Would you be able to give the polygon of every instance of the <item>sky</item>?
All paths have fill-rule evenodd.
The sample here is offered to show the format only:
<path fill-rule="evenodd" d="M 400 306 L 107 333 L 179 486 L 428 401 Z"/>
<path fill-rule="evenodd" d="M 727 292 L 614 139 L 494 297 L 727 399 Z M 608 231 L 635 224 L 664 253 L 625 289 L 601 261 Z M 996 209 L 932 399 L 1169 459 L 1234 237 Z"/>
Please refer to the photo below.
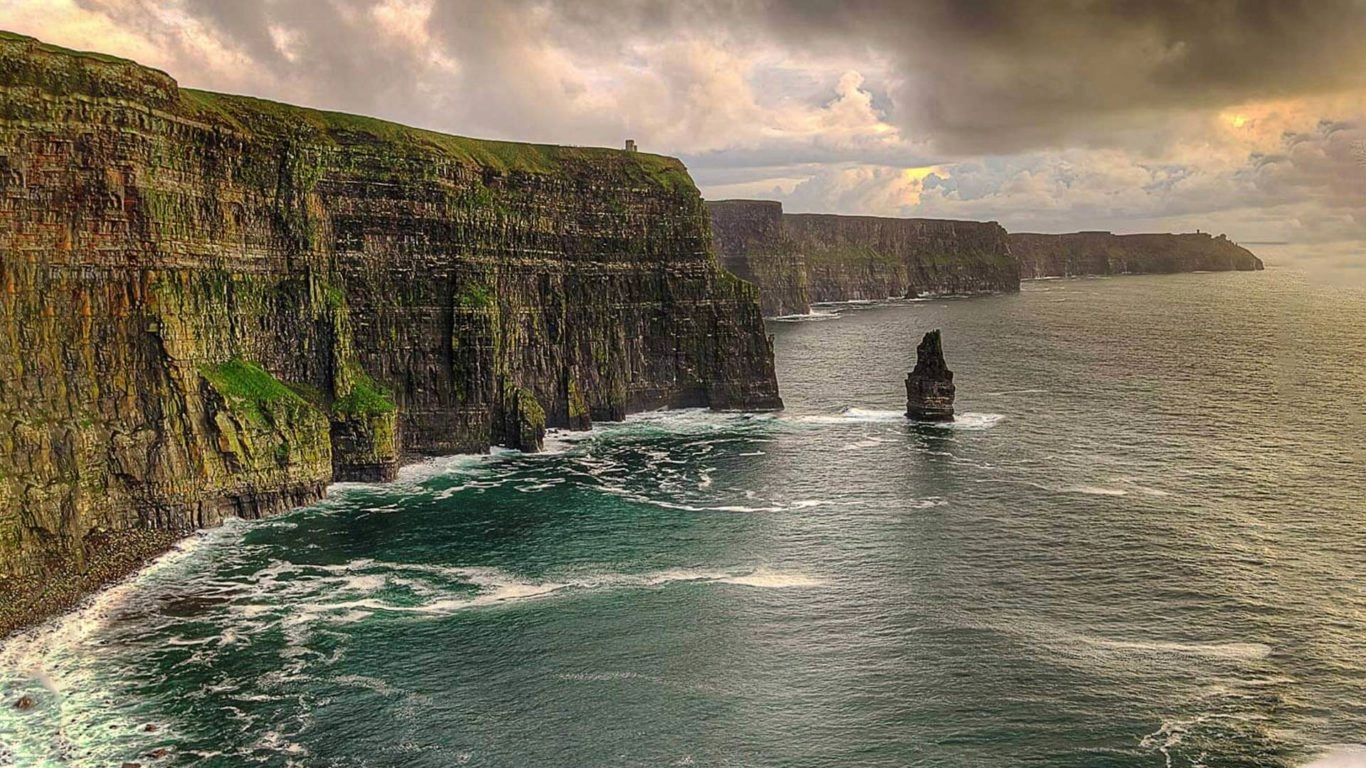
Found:
<path fill-rule="evenodd" d="M 1285 240 L 1366 265 L 1366 0 L 634 0 L 0 0 L 0 27 L 64 46 L 121 55 L 164 70 L 182 84 L 370 115 L 459 135 L 563 144 L 618 146 L 633 137 L 643 150 L 682 157 L 708 200 L 738 197 L 782 200 L 787 211 L 997 220 L 1013 231 L 1211 231 L 1248 243 Z"/>

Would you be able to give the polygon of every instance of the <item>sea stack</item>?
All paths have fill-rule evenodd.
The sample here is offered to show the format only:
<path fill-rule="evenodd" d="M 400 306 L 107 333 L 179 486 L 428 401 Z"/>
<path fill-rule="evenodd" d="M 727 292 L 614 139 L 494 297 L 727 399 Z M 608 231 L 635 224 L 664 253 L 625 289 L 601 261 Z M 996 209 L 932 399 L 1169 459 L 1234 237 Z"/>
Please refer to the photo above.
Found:
<path fill-rule="evenodd" d="M 925 334 L 917 349 L 917 364 L 906 380 L 907 400 L 907 418 L 919 421 L 945 422 L 954 420 L 954 408 L 955 388 L 952 371 L 948 369 L 943 356 L 941 334 L 938 329 Z"/>

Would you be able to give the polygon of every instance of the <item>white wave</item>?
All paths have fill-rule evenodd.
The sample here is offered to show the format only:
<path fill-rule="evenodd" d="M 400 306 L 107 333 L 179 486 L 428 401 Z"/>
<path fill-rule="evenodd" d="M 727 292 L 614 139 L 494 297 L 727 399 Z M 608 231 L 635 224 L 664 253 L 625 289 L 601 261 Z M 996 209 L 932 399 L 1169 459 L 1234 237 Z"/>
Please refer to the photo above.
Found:
<path fill-rule="evenodd" d="M 881 444 L 884 442 L 881 438 L 872 437 L 844 445 L 841 449 L 843 451 L 855 451 L 873 447 Z"/>
<path fill-rule="evenodd" d="M 826 505 L 835 506 L 843 503 L 820 499 L 806 499 L 785 503 L 777 503 L 761 506 L 727 504 L 719 505 L 710 505 L 690 504 L 657 499 L 622 488 L 611 486 L 602 486 L 598 490 L 625 498 L 632 501 L 671 510 L 701 513 L 719 512 L 736 513 L 779 513 L 795 511 Z"/>
<path fill-rule="evenodd" d="M 840 316 L 838 312 L 826 312 L 813 309 L 812 311 L 802 314 L 792 314 L 765 318 L 769 321 L 780 322 L 811 322 L 826 321 L 836 319 Z"/>
<path fill-rule="evenodd" d="M 54 618 L 12 636 L 0 644 L 0 669 L 35 675 L 51 683 L 43 670 L 46 660 L 54 651 L 78 647 L 109 622 L 138 590 L 141 584 L 155 574 L 183 561 L 210 541 L 239 535 L 244 524 L 236 518 L 230 518 L 217 528 L 205 530 L 181 540 L 171 549 L 128 577 L 88 597 L 73 611 Z"/>
<path fill-rule="evenodd" d="M 460 472 L 478 467 L 488 460 L 490 454 L 453 454 L 447 456 L 433 457 L 400 467 L 397 473 L 396 483 L 416 485 L 436 477 Z M 334 484 L 333 488 L 343 485 L 377 488 L 392 488 L 394 484 Z"/>
<path fill-rule="evenodd" d="M 917 423 L 927 427 L 957 430 L 976 431 L 990 429 L 1006 417 L 1002 414 L 969 412 L 957 414 L 953 422 L 910 422 L 903 411 L 853 407 L 849 407 L 836 414 L 818 414 L 797 416 L 793 420 L 801 423 L 822 424 L 875 423 Z"/>
<path fill-rule="evenodd" d="M 7 743 L 19 765 L 64 765 L 76 745 L 65 742 L 69 733 L 80 739 L 80 752 L 93 755 L 140 729 L 146 723 L 110 701 L 110 683 L 98 677 L 101 659 L 118 652 L 117 642 L 111 650 L 100 632 L 136 604 L 134 599 L 144 586 L 185 563 L 193 555 L 211 544 L 240 535 L 245 525 L 233 517 L 222 526 L 192 535 L 130 576 L 86 598 L 75 610 L 12 636 L 0 644 L 0 685 L 7 693 L 32 695 L 39 704 L 34 711 L 10 718 L 0 711 L 0 743 Z M 170 724 L 158 724 L 163 739 L 172 734 Z M 172 643 L 188 647 L 193 642 L 177 637 Z"/>
<path fill-rule="evenodd" d="M 795 419 L 801 422 L 821 424 L 832 424 L 905 421 L 906 417 L 903 411 L 882 410 L 851 407 L 845 409 L 837 414 L 800 416 Z"/>
<path fill-rule="evenodd" d="M 837 301 L 813 302 L 811 307 L 828 307 L 851 306 L 855 307 L 872 305 L 878 302 L 873 299 L 848 299 L 850 300 Z"/>
<path fill-rule="evenodd" d="M 1366 744 L 1336 744 L 1327 746 L 1309 762 L 1304 764 L 1303 768 L 1366 768 Z"/>
<path fill-rule="evenodd" d="M 362 559 L 339 565 L 315 566 L 276 562 L 250 577 L 256 586 L 248 602 L 234 606 L 239 615 L 276 614 L 286 629 L 296 631 L 318 620 L 334 624 L 358 621 L 380 613 L 440 616 L 470 609 L 546 598 L 560 593 L 625 588 L 653 588 L 685 582 L 720 583 L 761 588 L 814 587 L 823 582 L 807 574 L 760 567 L 748 570 L 711 571 L 676 569 L 637 574 L 615 573 L 568 574 L 543 580 L 526 580 L 493 568 L 391 563 Z M 415 603 L 390 603 L 383 594 L 393 581 L 411 585 L 415 577 L 439 577 L 426 588 L 412 590 L 428 599 Z M 457 585 L 474 590 L 459 594 Z"/>
<path fill-rule="evenodd" d="M 1059 489 L 1061 492 L 1087 495 L 1108 496 L 1126 496 L 1129 492 L 1123 489 L 1086 485 L 1079 485 L 1075 486 L 1070 486 Z"/>
<path fill-rule="evenodd" d="M 801 573 L 783 572 L 772 571 L 765 568 L 760 568 L 746 575 L 730 576 L 718 580 L 724 583 L 769 589 L 806 588 L 821 586 L 823 582 Z"/>
<path fill-rule="evenodd" d="M 1172 768 L 1173 764 L 1170 749 L 1181 745 L 1190 727 L 1197 725 L 1202 721 L 1198 719 L 1189 721 L 1164 720 L 1156 731 L 1146 735 L 1138 742 L 1141 748 L 1154 750 L 1163 755 L 1166 768 Z"/>
<path fill-rule="evenodd" d="M 1174 654 L 1236 660 L 1255 660 L 1267 658 L 1272 652 L 1272 648 L 1266 644 L 1245 642 L 1183 642 L 1161 641 L 1130 641 L 1087 636 L 1078 636 L 1082 641 L 1099 648 L 1143 654 Z"/>
<path fill-rule="evenodd" d="M 967 412 L 957 414 L 954 421 L 943 423 L 944 427 L 957 430 L 978 431 L 992 428 L 1006 417 L 1002 414 Z"/>

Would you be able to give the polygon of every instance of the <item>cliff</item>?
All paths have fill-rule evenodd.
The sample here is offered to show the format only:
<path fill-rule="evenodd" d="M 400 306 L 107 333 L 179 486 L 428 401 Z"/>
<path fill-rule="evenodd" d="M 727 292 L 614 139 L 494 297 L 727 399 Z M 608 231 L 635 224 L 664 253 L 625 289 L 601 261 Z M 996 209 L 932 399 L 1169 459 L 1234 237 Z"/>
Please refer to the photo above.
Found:
<path fill-rule="evenodd" d="M 1233 243 L 1223 236 L 1213 237 L 1206 233 L 1184 234 L 1149 234 L 1115 235 L 1108 232 L 1079 232 L 1059 235 L 1025 233 L 1009 234 L 1010 247 L 1020 264 L 1021 276 L 1025 279 L 1068 276 L 1206 271 L 1246 271 L 1263 269 L 1263 263 L 1248 250 Z"/>
<path fill-rule="evenodd" d="M 819 214 L 789 214 L 784 216 L 784 233 L 797 243 L 805 257 L 812 303 L 940 294 L 972 294 L 1019 290 L 1018 270 L 1007 245 L 1005 230 L 997 223 L 930 219 L 907 219 Z"/>
<path fill-rule="evenodd" d="M 1018 290 L 1018 271 L 1008 247 L 1005 232 L 997 223 L 924 219 L 905 219 L 817 214 L 783 214 L 780 202 L 732 200 L 708 202 L 717 252 L 726 268 L 758 286 L 765 316 L 775 316 L 809 312 L 811 303 L 913 296 L 929 293 L 968 294 Z"/>
<path fill-rule="evenodd" d="M 719 268 L 711 248 L 706 209 L 684 167 L 676 160 L 642 153 L 476 141 L 360 117 L 180 88 L 171 77 L 128 61 L 64 50 L 8 33 L 0 36 L 0 621 L 0 634 L 32 605 L 56 606 L 167 545 L 180 533 L 235 515 L 252 518 L 315 501 L 332 480 L 383 480 L 407 455 L 481 451 L 496 443 L 534 450 L 546 426 L 575 427 L 661 406 L 763 409 L 781 406 L 755 289 Z"/>
<path fill-rule="evenodd" d="M 759 288 L 762 312 L 767 317 L 809 313 L 810 309 L 809 279 L 805 257 L 798 244 L 785 236 L 782 204 L 776 201 L 728 200 L 707 202 L 714 245 L 719 258 L 726 269 Z"/>

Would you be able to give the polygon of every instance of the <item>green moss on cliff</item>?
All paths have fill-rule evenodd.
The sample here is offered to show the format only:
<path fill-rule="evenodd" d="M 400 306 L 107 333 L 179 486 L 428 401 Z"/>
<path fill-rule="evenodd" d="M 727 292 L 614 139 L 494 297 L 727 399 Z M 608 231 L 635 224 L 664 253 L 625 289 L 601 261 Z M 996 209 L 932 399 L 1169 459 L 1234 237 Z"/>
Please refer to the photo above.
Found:
<path fill-rule="evenodd" d="M 675 158 L 603 148 L 562 146 L 475 139 L 415 128 L 367 116 L 306 108 L 262 99 L 183 88 L 179 90 L 182 110 L 193 119 L 221 124 L 246 133 L 272 132 L 298 136 L 311 135 L 318 140 L 338 144 L 376 143 L 384 145 L 386 151 L 401 153 L 433 153 L 478 167 L 504 173 L 559 174 L 565 161 L 621 162 L 629 174 L 642 183 L 660 186 L 674 193 L 697 191 L 684 165 Z"/>
<path fill-rule="evenodd" d="M 803 252 L 808 263 L 815 264 L 873 264 L 889 266 L 901 264 L 903 259 L 897 254 L 865 246 L 846 244 L 839 244 L 826 247 L 812 247 Z"/>
<path fill-rule="evenodd" d="M 333 412 L 342 415 L 374 415 L 394 412 L 397 408 L 390 394 L 362 372 L 355 370 L 352 374 L 352 385 L 349 392 L 335 400 L 333 404 Z"/>
<path fill-rule="evenodd" d="M 239 359 L 233 359 L 221 364 L 201 367 L 200 372 L 220 394 L 227 398 L 235 398 L 257 404 L 268 405 L 291 403 L 306 406 L 304 399 L 295 391 L 255 364 Z"/>
<path fill-rule="evenodd" d="M 476 310 L 487 309 L 493 306 L 495 299 L 492 289 L 484 285 L 470 284 L 462 287 L 456 297 L 457 305 L 463 309 Z"/>
<path fill-rule="evenodd" d="M 7 31 L 0 30 L 0 41 L 32 44 L 40 51 L 60 55 L 66 57 L 74 57 L 102 63 L 134 66 L 146 69 L 153 69 L 149 67 L 144 67 L 131 60 L 103 53 L 70 49 L 44 42 L 32 37 Z"/>

